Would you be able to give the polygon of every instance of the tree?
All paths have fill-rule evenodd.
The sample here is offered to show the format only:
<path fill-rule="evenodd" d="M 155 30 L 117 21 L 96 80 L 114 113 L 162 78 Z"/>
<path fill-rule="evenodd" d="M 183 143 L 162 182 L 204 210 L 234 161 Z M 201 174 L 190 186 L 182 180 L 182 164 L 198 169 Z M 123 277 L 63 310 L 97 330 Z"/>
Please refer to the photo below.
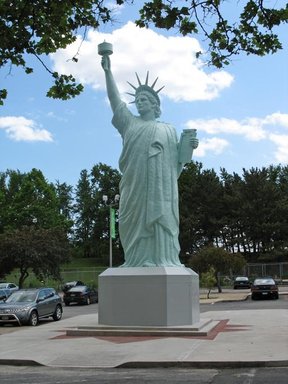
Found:
<path fill-rule="evenodd" d="M 6 268 L 6 272 L 10 272 L 14 269 L 18 269 L 20 273 L 19 282 L 19 287 L 22 288 L 25 281 L 32 271 L 40 281 L 48 277 L 60 280 L 60 264 L 69 261 L 69 243 L 65 231 L 59 228 L 46 229 L 44 228 L 37 228 L 33 226 L 25 226 L 20 229 L 10 230 L 0 235 L 0 269 Z"/>
<path fill-rule="evenodd" d="M 228 20 L 226 16 L 227 4 L 226 0 L 209 0 L 205 1 L 201 0 L 190 1 L 164 0 L 152 0 L 145 3 L 143 7 L 140 11 L 140 19 L 136 21 L 136 24 L 143 27 L 147 27 L 151 24 L 159 28 L 165 29 L 178 28 L 179 33 L 183 35 L 195 34 L 204 36 L 208 42 L 210 57 L 210 62 L 215 66 L 219 68 L 229 63 L 231 57 L 244 51 L 247 55 L 254 54 L 260 56 L 275 52 L 283 47 L 275 31 L 279 25 L 288 23 L 288 4 L 280 5 L 277 9 L 275 3 L 271 4 L 262 0 L 249 0 L 244 2 L 242 9 L 239 1 L 233 5 L 233 11 L 238 13 L 235 17 Z"/>
<path fill-rule="evenodd" d="M 119 186 L 121 178 L 121 175 L 118 170 L 114 169 L 107 165 L 100 163 L 91 168 L 91 179 L 93 184 L 94 196 L 97 208 L 95 225 L 93 229 L 93 237 L 94 241 L 98 246 L 99 252 L 98 257 L 102 257 L 102 260 L 107 260 L 109 246 L 110 228 L 110 206 L 117 208 L 117 202 L 115 202 L 115 196 L 119 194 Z M 114 264 L 123 262 L 123 250 L 120 241 L 118 230 L 116 230 L 117 235 L 112 245 L 113 249 L 113 254 Z M 107 196 L 107 201 L 102 200 L 104 195 Z M 116 223 L 116 229 L 118 229 L 117 221 Z"/>
<path fill-rule="evenodd" d="M 79 180 L 76 187 L 76 202 L 74 207 L 75 215 L 75 243 L 79 254 L 85 257 L 95 257 L 100 261 L 104 262 L 108 260 L 109 248 L 109 206 L 113 204 L 115 195 L 119 194 L 118 189 L 120 181 L 120 173 L 116 170 L 105 164 L 99 163 L 93 167 L 90 173 L 86 170 L 82 170 Z M 119 235 L 114 242 L 114 256 L 121 259 L 123 252 L 120 244 Z M 103 199 L 104 194 L 108 199 L 106 204 Z"/>
<path fill-rule="evenodd" d="M 82 84 L 77 84 L 75 78 L 71 75 L 64 75 L 50 70 L 47 61 L 47 55 L 67 46 L 75 41 L 80 33 L 85 41 L 89 27 L 95 29 L 106 23 L 113 22 L 113 9 L 117 6 L 125 4 L 137 7 L 133 0 L 84 0 L 65 1 L 45 0 L 2 0 L 0 4 L 0 25 L 2 36 L 0 43 L 0 69 L 5 67 L 9 74 L 14 66 L 21 67 L 28 74 L 33 73 L 33 67 L 27 64 L 28 58 L 32 57 L 41 63 L 46 70 L 51 74 L 54 83 L 48 91 L 46 96 L 65 100 L 79 95 L 83 89 Z M 288 17 L 288 8 L 287 3 L 277 8 L 273 4 L 267 6 L 263 0 L 246 0 L 241 9 L 239 1 L 237 5 L 238 15 L 228 20 L 225 13 L 227 4 L 224 0 L 196 0 L 192 1 L 162 0 L 145 1 L 143 6 L 139 9 L 139 19 L 135 21 L 137 26 L 146 27 L 152 24 L 158 28 L 166 29 L 177 28 L 181 35 L 197 35 L 208 41 L 208 51 L 210 55 L 210 63 L 219 68 L 229 63 L 231 57 L 242 52 L 262 56 L 269 53 L 274 53 L 282 47 L 277 31 L 278 26 L 287 23 Z M 7 89 L 0 89 L 0 106 L 7 95 Z M 77 63 L 77 53 L 70 59 Z M 233 4 L 234 10 L 237 6 Z"/>
<path fill-rule="evenodd" d="M 242 191 L 242 196 L 243 200 L 241 220 L 245 231 L 246 245 L 246 257 L 251 259 L 252 263 L 260 260 L 264 261 L 268 255 L 269 260 L 280 258 L 279 251 L 287 257 L 287 211 L 288 207 L 286 194 L 282 193 L 279 182 L 280 171 L 281 167 L 272 167 L 262 169 L 254 168 L 248 171 L 244 170 L 243 175 L 244 181 Z"/>
<path fill-rule="evenodd" d="M 201 196 L 198 182 L 201 172 L 202 164 L 194 162 L 185 165 L 185 166 L 178 181 L 179 195 L 179 210 L 180 222 L 179 229 L 180 255 L 181 261 L 186 264 L 187 258 L 202 246 L 202 233 L 199 215 L 199 207 Z"/>
<path fill-rule="evenodd" d="M 211 290 L 216 286 L 217 280 L 215 277 L 215 271 L 214 267 L 210 267 L 208 271 L 201 274 L 201 283 L 202 287 L 206 287 L 208 290 L 207 295 L 207 299 L 209 299 Z"/>
<path fill-rule="evenodd" d="M 33 168 L 29 173 L 21 173 L 18 171 L 8 170 L 4 173 L 0 173 L 0 179 L 2 182 L 0 186 L 1 190 L 0 201 L 0 214 L 3 231 L 9 228 L 18 229 L 25 225 L 31 225 L 37 223 L 38 227 L 48 228 L 57 226 L 64 227 L 68 230 L 72 224 L 61 212 L 61 202 L 58 198 L 55 186 L 51 183 L 48 183 L 41 171 Z"/>
<path fill-rule="evenodd" d="M 36 274 L 45 276 L 50 275 L 57 276 L 58 262 L 67 260 L 68 234 L 71 228 L 72 222 L 65 212 L 61 212 L 63 206 L 64 208 L 63 190 L 69 191 L 69 187 L 64 185 L 56 187 L 52 184 L 48 183 L 40 170 L 33 169 L 27 173 L 21 173 L 17 171 L 8 170 L 0 174 L 0 268 L 2 277 L 9 273 L 15 268 L 20 268 L 21 280 L 22 285 L 29 272 L 29 268 L 33 268 Z M 66 202 L 68 198 L 66 193 Z"/>
<path fill-rule="evenodd" d="M 221 179 L 223 186 L 223 203 L 222 226 L 220 237 L 220 241 L 228 252 L 232 253 L 243 252 L 245 253 L 246 245 L 243 238 L 245 233 L 241 219 L 243 202 L 242 195 L 243 181 L 237 173 L 230 174 L 223 168 L 221 171 Z"/>
<path fill-rule="evenodd" d="M 213 242 L 217 242 L 222 225 L 223 207 L 223 190 L 219 178 L 214 170 L 204 170 L 201 163 L 192 163 L 186 165 L 179 179 L 179 195 L 180 217 L 180 232 L 181 258 L 183 261 L 201 247 Z"/>
<path fill-rule="evenodd" d="M 71 224 L 72 226 L 73 214 L 73 197 L 72 195 L 73 191 L 73 187 L 65 183 L 61 183 L 57 180 L 55 185 L 54 185 L 57 198 L 58 202 L 58 209 L 59 213 L 65 217 Z"/>
<path fill-rule="evenodd" d="M 285 170 L 278 166 L 271 166 L 263 169 L 253 168 L 246 170 L 244 168 L 242 179 L 238 174 L 229 175 L 223 168 L 221 172 L 221 177 L 224 187 L 224 197 L 223 226 L 221 238 L 226 250 L 230 252 L 240 252 L 245 256 L 246 260 L 251 262 L 272 260 L 279 261 L 284 260 L 287 256 L 287 248 L 288 224 L 287 217 L 288 213 L 287 182 L 287 176 L 285 176 Z"/>
<path fill-rule="evenodd" d="M 82 170 L 80 174 L 80 178 L 77 184 L 76 189 L 74 210 L 75 214 L 75 231 L 74 242 L 76 246 L 81 252 L 82 256 L 86 257 L 90 257 L 93 255 L 92 251 L 94 247 L 93 246 L 92 237 L 94 222 L 96 218 L 95 207 L 95 202 L 93 198 L 93 190 L 90 178 L 87 170 Z"/>
<path fill-rule="evenodd" d="M 97 1 L 89 0 L 62 1 L 48 0 L 33 0 L 29 1 L 23 0 L 2 0 L 0 4 L 0 23 L 1 33 L 3 37 L 0 42 L 0 68 L 6 66 L 9 72 L 11 71 L 13 66 L 22 67 L 27 74 L 33 73 L 33 68 L 27 65 L 28 56 L 31 56 L 38 60 L 52 76 L 54 80 L 54 84 L 47 93 L 48 97 L 59 98 L 65 100 L 80 94 L 83 89 L 82 85 L 76 83 L 75 78 L 71 75 L 64 75 L 51 71 L 45 62 L 46 56 L 60 48 L 64 48 L 75 41 L 78 33 L 82 33 L 84 40 L 88 28 L 98 28 L 101 23 L 106 23 L 112 20 L 112 12 L 113 8 L 109 8 L 109 4 L 105 5 L 105 1 L 101 0 Z M 0 105 L 7 96 L 7 90 L 3 89 L 0 92 Z M 114 5 L 121 5 L 125 1 L 117 0 Z M 77 58 L 75 55 L 72 60 L 77 62 Z"/>
<path fill-rule="evenodd" d="M 199 274 L 206 273 L 212 268 L 214 269 L 215 273 L 215 278 L 217 282 L 218 290 L 220 292 L 222 291 L 219 277 L 224 274 L 228 275 L 242 273 L 243 268 L 246 264 L 245 258 L 240 254 L 229 254 L 224 248 L 216 247 L 210 245 L 200 249 L 197 253 L 190 258 L 189 262 L 189 266 Z"/>

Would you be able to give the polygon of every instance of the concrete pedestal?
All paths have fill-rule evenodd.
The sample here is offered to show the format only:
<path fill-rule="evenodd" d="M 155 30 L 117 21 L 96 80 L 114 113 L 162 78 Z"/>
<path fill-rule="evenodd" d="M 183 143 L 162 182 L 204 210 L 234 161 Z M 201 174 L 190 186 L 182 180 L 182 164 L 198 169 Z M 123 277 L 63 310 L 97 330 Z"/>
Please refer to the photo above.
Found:
<path fill-rule="evenodd" d="M 199 278 L 197 274 L 189 268 L 181 267 L 135 267 L 133 268 L 110 268 L 103 272 L 99 277 L 99 300 L 98 323 L 103 325 L 124 326 L 172 326 L 191 325 L 199 322 L 200 318 L 199 301 Z"/>

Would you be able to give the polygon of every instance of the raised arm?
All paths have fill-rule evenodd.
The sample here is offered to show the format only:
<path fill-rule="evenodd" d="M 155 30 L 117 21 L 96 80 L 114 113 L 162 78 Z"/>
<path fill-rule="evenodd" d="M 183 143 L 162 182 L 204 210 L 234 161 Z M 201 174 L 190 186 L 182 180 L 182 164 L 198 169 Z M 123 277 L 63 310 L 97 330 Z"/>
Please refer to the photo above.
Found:
<path fill-rule="evenodd" d="M 105 73 L 106 85 L 107 93 L 113 113 L 115 111 L 117 107 L 121 102 L 121 100 L 119 92 L 112 73 L 111 68 L 111 64 L 110 57 L 107 55 L 103 55 L 102 58 L 101 64 L 103 69 Z"/>

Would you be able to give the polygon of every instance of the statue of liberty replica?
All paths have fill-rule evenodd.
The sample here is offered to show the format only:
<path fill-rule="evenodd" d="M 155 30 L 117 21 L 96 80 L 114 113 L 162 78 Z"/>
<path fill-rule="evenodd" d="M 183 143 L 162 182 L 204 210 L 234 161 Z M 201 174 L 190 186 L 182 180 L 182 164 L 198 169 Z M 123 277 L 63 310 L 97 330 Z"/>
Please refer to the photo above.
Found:
<path fill-rule="evenodd" d="M 187 134 L 182 138 L 187 142 L 180 146 L 177 137 L 175 128 L 169 124 L 157 121 L 160 116 L 160 100 L 158 94 L 162 88 L 156 91 L 155 86 L 157 80 L 149 87 L 148 82 L 148 72 L 144 85 L 140 80 L 137 74 L 138 86 L 131 85 L 134 90 L 133 96 L 139 116 L 134 116 L 122 100 L 112 74 L 109 55 L 102 55 L 102 66 L 105 72 L 107 92 L 114 116 L 112 123 L 119 132 L 123 140 L 123 149 L 119 161 L 119 166 L 122 176 L 120 187 L 119 230 L 121 242 L 124 250 L 125 260 L 123 267 L 181 266 L 179 259 L 180 248 L 178 239 L 179 233 L 178 187 L 177 180 L 184 165 L 183 161 L 190 163 L 193 149 L 198 145 L 194 130 L 186 130 Z"/>
<path fill-rule="evenodd" d="M 179 222 L 178 189 L 177 180 L 185 163 L 190 163 L 193 151 L 198 145 L 195 130 L 184 130 L 179 141 L 174 126 L 157 120 L 161 115 L 159 93 L 163 87 L 155 90 L 157 79 L 149 86 L 149 71 L 143 83 L 136 73 L 137 85 L 128 84 L 133 88 L 133 93 L 129 93 L 133 98 L 139 115 L 133 115 L 127 106 L 122 100 L 112 73 L 110 57 L 112 53 L 112 45 L 105 42 L 98 46 L 98 53 L 103 56 L 101 62 L 105 75 L 107 92 L 113 114 L 112 123 L 122 137 L 123 146 L 119 161 L 119 167 L 122 174 L 120 185 L 119 228 L 120 239 L 124 250 L 125 263 L 114 273 L 128 276 L 141 274 L 153 276 L 164 269 L 166 275 L 174 274 L 174 269 L 185 271 L 187 270 L 179 259 Z M 143 294 L 147 287 L 142 286 Z M 99 310 L 101 315 L 101 299 Z"/>

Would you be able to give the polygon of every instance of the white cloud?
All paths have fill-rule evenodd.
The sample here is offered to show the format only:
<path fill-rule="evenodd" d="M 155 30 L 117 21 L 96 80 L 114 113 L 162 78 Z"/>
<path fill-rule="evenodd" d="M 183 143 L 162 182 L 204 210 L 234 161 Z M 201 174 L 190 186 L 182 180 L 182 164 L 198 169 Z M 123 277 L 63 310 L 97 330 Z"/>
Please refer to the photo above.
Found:
<path fill-rule="evenodd" d="M 288 128 L 288 114 L 283 114 L 279 112 L 275 112 L 277 113 L 274 113 L 265 117 L 264 120 L 264 124 L 269 125 L 278 125 L 283 127 Z"/>
<path fill-rule="evenodd" d="M 148 69 L 151 75 L 150 83 L 159 75 L 159 87 L 166 85 L 161 94 L 166 96 L 175 101 L 210 100 L 219 96 L 220 92 L 232 84 L 233 78 L 229 73 L 223 70 L 213 70 L 207 68 L 202 61 L 195 58 L 195 53 L 202 50 L 199 43 L 195 38 L 172 36 L 166 37 L 155 32 L 150 29 L 138 28 L 131 21 L 124 26 L 108 34 L 100 33 L 96 31 L 90 31 L 86 41 L 81 43 L 81 38 L 64 50 L 59 50 L 51 56 L 55 69 L 61 73 L 73 73 L 76 78 L 84 84 L 88 84 L 97 89 L 105 89 L 104 74 L 101 65 L 101 59 L 98 53 L 97 46 L 105 40 L 113 44 L 114 52 L 111 58 L 113 72 L 121 93 L 130 91 L 127 80 L 133 84 L 137 84 L 134 72 L 138 73 L 140 77 L 144 79 Z M 79 51 L 78 62 L 74 63 L 71 58 Z"/>
<path fill-rule="evenodd" d="M 288 135 L 271 134 L 269 137 L 271 141 L 275 144 L 276 144 L 276 150 L 274 154 L 277 161 L 281 163 L 288 163 Z"/>
<path fill-rule="evenodd" d="M 288 128 L 288 114 L 283 114 L 278 112 L 262 118 L 251 117 L 238 121 L 234 119 L 221 118 L 215 119 L 200 119 L 190 120 L 185 124 L 189 128 L 196 129 L 207 133 L 208 134 L 228 134 L 244 136 L 248 141 L 257 141 L 267 139 L 274 126 L 277 130 Z"/>
<path fill-rule="evenodd" d="M 33 120 L 26 119 L 25 117 L 5 116 L 7 117 L 0 117 L 0 129 L 3 129 L 7 134 L 9 138 L 15 141 L 44 141 L 49 142 L 53 141 L 51 133 L 44 129 L 38 128 L 36 124 Z"/>
<path fill-rule="evenodd" d="M 228 141 L 226 140 L 214 137 L 215 138 L 208 138 L 210 139 L 205 138 L 200 141 L 199 144 L 198 148 L 194 151 L 194 155 L 197 157 L 203 157 L 207 156 L 207 154 L 211 153 L 216 155 L 220 155 L 229 145 Z"/>
<path fill-rule="evenodd" d="M 218 119 L 212 119 L 206 120 L 202 119 L 190 120 L 186 123 L 186 127 L 195 129 L 206 132 L 208 134 L 226 134 L 239 135 L 243 136 L 247 139 L 253 141 L 258 141 L 263 139 L 267 136 L 265 131 L 262 126 L 264 125 L 262 119 L 250 118 L 240 121 L 239 121 L 233 119 L 221 118 Z"/>
<path fill-rule="evenodd" d="M 204 132 L 209 135 L 234 135 L 243 136 L 246 140 L 255 142 L 256 141 L 264 140 L 273 142 L 276 146 L 275 153 L 274 152 L 275 161 L 282 163 L 288 163 L 288 134 L 286 134 L 288 126 L 288 114 L 277 112 L 262 118 L 250 117 L 239 121 L 232 119 L 223 118 L 215 119 L 201 119 L 189 120 L 185 125 L 189 128 Z M 206 152 L 210 151 L 216 154 L 221 154 L 228 145 L 228 141 L 215 137 L 211 138 L 205 138 L 200 141 L 199 147 L 195 153 L 195 155 L 201 157 L 206 155 Z"/>

